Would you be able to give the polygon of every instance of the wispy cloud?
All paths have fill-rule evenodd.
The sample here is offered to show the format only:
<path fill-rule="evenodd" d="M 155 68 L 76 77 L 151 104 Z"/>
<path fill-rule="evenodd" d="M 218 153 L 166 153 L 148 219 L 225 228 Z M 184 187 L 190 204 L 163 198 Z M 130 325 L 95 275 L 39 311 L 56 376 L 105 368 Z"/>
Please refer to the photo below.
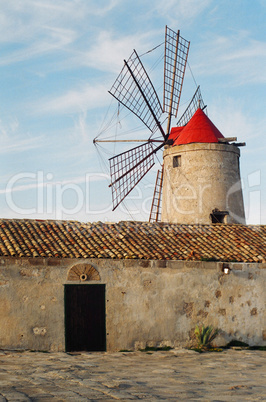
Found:
<path fill-rule="evenodd" d="M 38 40 L 34 40 L 32 44 L 25 46 L 21 49 L 16 51 L 11 52 L 8 56 L 2 56 L 0 60 L 0 65 L 7 65 L 34 58 L 35 57 L 61 49 L 75 40 L 76 36 L 74 31 L 67 29 L 63 29 L 47 27 L 43 27 L 43 29 L 46 33 L 45 37 Z"/>
<path fill-rule="evenodd" d="M 53 0 L 17 0 L 14 2 L 8 2 L 0 0 L 1 13 L 0 20 L 0 43 L 16 43 L 16 49 L 6 57 L 2 53 L 0 64 L 4 65 L 14 63 L 56 50 L 63 49 L 72 50 L 68 47 L 75 42 L 88 29 L 88 25 L 94 16 L 102 16 L 111 11 L 119 2 L 119 0 L 107 0 L 103 2 L 80 0 L 57 0 L 56 4 Z"/>
<path fill-rule="evenodd" d="M 226 137 L 237 137 L 239 142 L 248 141 L 252 140 L 252 144 L 249 144 L 249 146 L 253 144 L 258 138 L 262 138 L 264 134 L 266 121 L 258 120 L 256 119 L 250 114 L 245 113 L 241 105 L 237 104 L 236 100 L 229 98 L 227 98 L 222 100 L 218 100 L 215 102 L 208 108 L 213 122 L 222 133 Z"/>
<path fill-rule="evenodd" d="M 52 97 L 46 100 L 41 100 L 37 105 L 33 106 L 33 112 L 38 113 L 60 114 L 85 112 L 89 109 L 93 109 L 108 103 L 108 96 L 107 91 L 105 86 L 100 84 L 101 85 L 87 85 L 80 89 L 75 89 L 67 91 L 66 93 L 53 98 Z"/>
<path fill-rule="evenodd" d="M 44 144 L 44 138 L 43 136 L 39 136 L 37 137 L 32 138 L 30 137 L 21 139 L 17 137 L 7 141 L 2 142 L 1 145 L 0 154 L 16 153 L 20 153 L 26 151 L 38 148 L 41 148 Z"/>
<path fill-rule="evenodd" d="M 154 31 L 150 31 L 147 33 L 137 33 L 134 35 L 125 36 L 127 35 L 120 36 L 114 35 L 109 31 L 101 31 L 91 47 L 87 52 L 83 53 L 82 64 L 102 71 L 114 72 L 118 73 L 123 66 L 123 60 L 128 58 L 135 48 L 139 54 L 143 51 L 147 51 L 151 47 L 155 45 L 154 38 Z"/>
<path fill-rule="evenodd" d="M 92 15 L 103 16 L 107 14 L 121 3 L 121 0 L 106 0 L 102 2 L 101 1 L 101 5 L 98 0 L 91 0 L 90 3 L 89 13 Z"/>
<path fill-rule="evenodd" d="M 266 72 L 265 68 L 266 60 L 266 42 L 255 40 L 249 32 L 246 31 L 230 32 L 227 36 L 214 36 L 212 39 L 200 44 L 194 55 L 195 60 L 204 60 L 194 66 L 196 71 L 197 76 L 204 75 L 226 75 L 230 79 L 230 85 L 238 86 L 244 84 L 253 83 L 257 84 L 266 82 Z"/>
<path fill-rule="evenodd" d="M 3 123 L 0 119 L 0 142 L 1 140 L 0 154 L 8 154 L 19 153 L 30 150 L 42 147 L 44 144 L 44 136 L 33 136 L 21 133 L 19 128 L 19 124 L 18 120 L 15 118 L 7 123 Z"/>
<path fill-rule="evenodd" d="M 180 1 L 172 0 L 167 0 L 163 1 L 159 0 L 153 4 L 153 8 L 155 7 L 156 11 L 162 15 L 166 17 L 176 25 L 177 19 L 182 21 L 186 20 L 187 22 L 191 22 L 203 12 L 206 8 L 210 6 L 213 2 L 212 0 L 200 0 L 202 1 L 194 0 L 178 0 Z"/>

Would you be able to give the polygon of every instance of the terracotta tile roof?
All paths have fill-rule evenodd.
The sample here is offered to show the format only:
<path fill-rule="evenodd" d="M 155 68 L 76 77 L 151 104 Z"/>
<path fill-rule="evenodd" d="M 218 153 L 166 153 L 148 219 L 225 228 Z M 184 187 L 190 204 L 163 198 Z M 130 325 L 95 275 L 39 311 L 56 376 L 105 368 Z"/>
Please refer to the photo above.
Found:
<path fill-rule="evenodd" d="M 0 256 L 27 257 L 85 258 L 132 259 L 158 259 L 181 260 L 207 260 L 249 262 L 266 262 L 266 226 L 226 225 L 222 224 L 210 225 L 187 225 L 124 221 L 117 223 L 84 223 L 73 221 L 54 221 L 3 219 L 0 222 Z"/>

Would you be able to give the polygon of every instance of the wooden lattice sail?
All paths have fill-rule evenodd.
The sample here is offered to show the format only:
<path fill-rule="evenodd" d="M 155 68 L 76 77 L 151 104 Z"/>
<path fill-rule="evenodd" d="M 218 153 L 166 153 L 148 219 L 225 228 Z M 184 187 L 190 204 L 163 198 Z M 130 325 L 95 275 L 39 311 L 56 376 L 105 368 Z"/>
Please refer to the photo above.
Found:
<path fill-rule="evenodd" d="M 148 128 L 150 135 L 144 143 L 109 159 L 113 207 L 113 211 L 136 186 L 154 165 L 154 154 L 167 144 L 171 128 L 172 115 L 177 117 L 186 68 L 190 42 L 180 36 L 180 31 L 176 32 L 166 26 L 165 34 L 163 102 L 162 106 L 159 97 L 140 58 L 135 50 L 124 64 L 123 68 L 109 91 L 111 95 L 141 120 L 144 125 Z M 163 174 L 163 169 L 157 176 L 153 202 L 149 221 L 160 221 L 160 202 L 161 198 Z M 203 108 L 203 103 L 199 86 L 184 114 L 179 120 L 179 124 L 185 124 L 196 104 Z M 167 127 L 165 131 L 161 122 L 164 112 L 166 116 Z M 159 131 L 159 139 L 154 140 L 152 135 Z M 106 141 L 104 140 L 94 139 L 94 143 Z"/>
<path fill-rule="evenodd" d="M 198 86 L 189 104 L 186 109 L 182 115 L 179 119 L 176 125 L 179 127 L 184 126 L 187 124 L 194 114 L 198 108 L 205 109 L 207 108 L 204 104 L 201 93 L 200 88 L 200 86 Z"/>

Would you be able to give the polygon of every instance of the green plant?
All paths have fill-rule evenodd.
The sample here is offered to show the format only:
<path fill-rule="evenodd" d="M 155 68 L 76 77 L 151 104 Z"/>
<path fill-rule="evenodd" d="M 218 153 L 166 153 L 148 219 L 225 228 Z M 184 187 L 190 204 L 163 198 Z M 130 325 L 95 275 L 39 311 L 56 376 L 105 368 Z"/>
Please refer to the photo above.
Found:
<path fill-rule="evenodd" d="M 195 332 L 196 337 L 198 341 L 198 347 L 204 349 L 204 348 L 207 349 L 211 347 L 211 344 L 214 339 L 215 339 L 219 332 L 219 330 L 217 329 L 215 329 L 211 326 L 206 326 L 206 328 L 203 324 L 200 328 L 196 325 Z"/>

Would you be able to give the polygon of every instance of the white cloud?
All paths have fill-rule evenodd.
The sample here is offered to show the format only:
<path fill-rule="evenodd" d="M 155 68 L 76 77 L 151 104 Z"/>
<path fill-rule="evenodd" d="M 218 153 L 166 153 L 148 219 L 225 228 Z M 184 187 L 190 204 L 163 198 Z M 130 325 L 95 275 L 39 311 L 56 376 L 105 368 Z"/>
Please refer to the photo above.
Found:
<path fill-rule="evenodd" d="M 19 153 L 30 150 L 42 147 L 44 144 L 44 138 L 43 136 L 39 136 L 37 137 L 32 137 L 20 139 L 21 138 L 13 138 L 7 141 L 2 141 L 1 146 L 0 153 L 5 155 L 9 153 Z"/>
<path fill-rule="evenodd" d="M 16 44 L 16 49 L 6 57 L 2 54 L 0 64 L 9 64 L 28 59 L 32 57 L 53 51 L 57 49 L 62 49 L 70 51 L 69 46 L 75 42 L 78 37 L 82 37 L 83 33 L 88 31 L 88 26 L 95 15 L 102 16 L 111 11 L 119 2 L 119 0 L 106 0 L 99 6 L 99 2 L 82 0 L 57 0 L 56 3 L 52 0 L 18 0 L 9 2 L 0 0 L 1 15 L 0 16 L 0 43 L 12 43 Z"/>
<path fill-rule="evenodd" d="M 171 23 L 176 25 L 176 20 L 185 21 L 183 20 L 189 21 L 193 21 L 197 17 L 208 7 L 212 4 L 213 0 L 177 0 L 179 1 L 173 0 L 168 0 L 162 1 L 160 0 L 155 2 L 153 6 L 160 15 L 166 16 L 172 21 Z"/>
<path fill-rule="evenodd" d="M 82 59 L 80 56 L 80 60 L 82 64 L 99 70 L 117 73 L 118 74 L 122 68 L 124 59 L 128 59 L 134 48 L 140 54 L 157 44 L 154 41 L 154 31 L 150 31 L 147 33 L 136 33 L 135 35 L 114 37 L 110 31 L 100 31 L 98 37 L 94 42 L 90 49 L 82 54 Z"/>
<path fill-rule="evenodd" d="M 221 78 L 223 74 L 231 78 L 230 85 L 238 86 L 249 83 L 266 83 L 266 71 L 264 67 L 266 62 L 266 42 L 254 40 L 249 32 L 245 31 L 231 32 L 231 35 L 225 36 L 215 36 L 211 39 L 200 44 L 192 57 L 196 60 L 203 60 L 194 66 L 197 76 L 204 75 L 216 75 Z"/>
<path fill-rule="evenodd" d="M 53 28 L 49 27 L 43 27 L 46 32 L 46 38 L 43 38 L 36 41 L 36 40 L 31 44 L 29 46 L 23 47 L 23 49 L 12 52 L 7 56 L 2 56 L 0 60 L 0 65 L 7 65 L 30 59 L 34 57 L 55 51 L 63 48 L 74 41 L 76 36 L 74 32 L 70 30 L 66 29 Z"/>
<path fill-rule="evenodd" d="M 32 42 L 32 39 L 36 40 L 43 35 L 46 36 L 47 27 L 56 28 L 63 28 L 73 26 L 73 21 L 82 16 L 72 9 L 75 2 L 72 2 L 72 7 L 70 7 L 71 2 L 66 2 L 59 1 L 60 5 L 54 6 L 48 1 L 42 3 L 29 0 L 18 0 L 15 2 L 8 2 L 0 0 L 1 13 L 0 40 L 2 42 L 14 42 L 19 43 Z M 68 24 L 64 23 L 66 19 L 70 20 Z M 68 19 L 71 15 L 71 10 L 73 15 L 72 19 Z"/>
<path fill-rule="evenodd" d="M 100 2 L 105 4 L 99 4 L 99 1 L 97 0 L 93 0 L 95 1 L 90 0 L 90 5 L 89 12 L 91 15 L 104 16 L 116 7 L 121 3 L 121 0 L 108 0 L 104 2 Z"/>
<path fill-rule="evenodd" d="M 33 112 L 38 113 L 46 113 L 59 114 L 76 113 L 85 112 L 89 109 L 93 109 L 107 104 L 110 98 L 108 94 L 105 86 L 100 84 L 95 86 L 89 85 L 84 86 L 82 89 L 70 90 L 64 94 L 57 97 L 52 98 L 48 100 L 44 100 L 40 101 L 37 105 L 32 107 Z"/>
<path fill-rule="evenodd" d="M 246 113 L 243 108 L 235 99 L 231 98 L 226 98 L 226 99 L 214 101 L 210 107 L 208 107 L 209 115 L 213 122 L 222 133 L 226 137 L 237 137 L 239 142 L 251 141 L 252 139 L 252 144 L 254 144 L 258 138 L 263 138 L 265 130 L 266 121 L 256 119 L 251 113 Z M 263 146 L 263 142 L 261 145 Z"/>
<path fill-rule="evenodd" d="M 87 141 L 88 139 L 88 135 L 89 131 L 87 123 L 87 111 L 84 111 L 78 115 L 78 118 L 76 122 L 75 123 L 75 128 L 74 132 L 79 140 L 81 139 L 83 142 L 83 143 Z"/>
<path fill-rule="evenodd" d="M 33 137 L 33 136 L 21 133 L 18 120 L 15 118 L 7 123 L 3 123 L 0 119 L 0 139 L 1 143 L 0 154 L 4 154 L 19 153 L 33 149 L 39 148 L 44 145 L 44 137 L 42 136 Z"/>

